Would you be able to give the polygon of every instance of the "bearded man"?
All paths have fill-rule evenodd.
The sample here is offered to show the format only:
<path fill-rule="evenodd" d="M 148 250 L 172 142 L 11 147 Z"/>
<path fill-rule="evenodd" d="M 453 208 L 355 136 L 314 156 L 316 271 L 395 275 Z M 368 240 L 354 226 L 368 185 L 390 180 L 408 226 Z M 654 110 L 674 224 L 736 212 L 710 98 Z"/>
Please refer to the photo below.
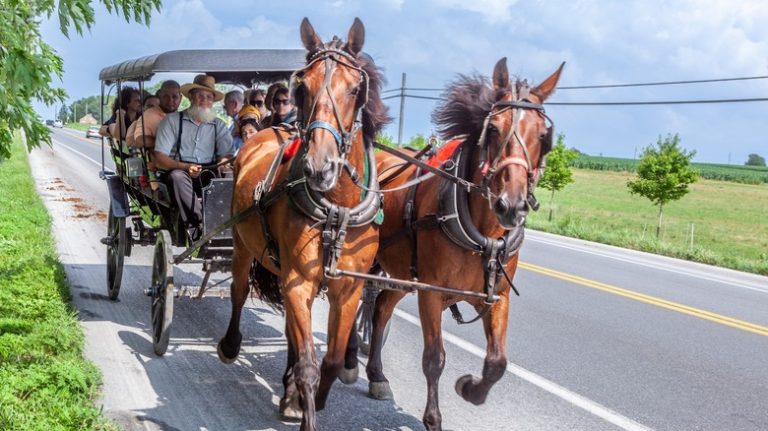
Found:
<path fill-rule="evenodd" d="M 193 83 L 181 85 L 181 93 L 190 100 L 191 106 L 184 111 L 167 114 L 158 126 L 154 156 L 157 168 L 168 171 L 168 182 L 172 189 L 175 201 L 178 205 L 182 219 L 186 224 L 191 242 L 197 239 L 201 236 L 202 207 L 199 201 L 204 185 L 200 177 L 203 165 L 210 165 L 231 158 L 234 153 L 232 138 L 226 125 L 212 110 L 213 103 L 224 98 L 223 94 L 215 89 L 215 78 L 202 74 L 195 77 Z"/>

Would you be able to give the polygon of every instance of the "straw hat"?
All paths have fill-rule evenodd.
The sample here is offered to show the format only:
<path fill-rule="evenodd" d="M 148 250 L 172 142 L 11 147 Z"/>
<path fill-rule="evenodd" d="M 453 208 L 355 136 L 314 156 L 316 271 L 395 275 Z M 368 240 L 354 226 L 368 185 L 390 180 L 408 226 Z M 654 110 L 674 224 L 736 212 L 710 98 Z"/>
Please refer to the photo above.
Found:
<path fill-rule="evenodd" d="M 199 74 L 194 79 L 192 83 L 182 85 L 180 89 L 181 93 L 188 98 L 190 98 L 189 92 L 195 89 L 201 89 L 209 91 L 214 94 L 214 101 L 219 101 L 224 98 L 224 94 L 216 90 L 215 85 L 215 80 L 213 76 L 203 74 Z"/>

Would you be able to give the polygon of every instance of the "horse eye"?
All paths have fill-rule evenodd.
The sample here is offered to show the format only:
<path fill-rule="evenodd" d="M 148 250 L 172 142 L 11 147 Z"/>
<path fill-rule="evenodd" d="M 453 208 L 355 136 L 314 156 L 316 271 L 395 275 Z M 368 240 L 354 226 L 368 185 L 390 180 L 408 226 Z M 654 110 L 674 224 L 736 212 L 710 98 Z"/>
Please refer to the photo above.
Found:
<path fill-rule="evenodd" d="M 354 87 L 350 92 L 351 95 L 356 96 L 358 95 L 360 91 L 360 87 L 358 86 L 359 87 Z"/>

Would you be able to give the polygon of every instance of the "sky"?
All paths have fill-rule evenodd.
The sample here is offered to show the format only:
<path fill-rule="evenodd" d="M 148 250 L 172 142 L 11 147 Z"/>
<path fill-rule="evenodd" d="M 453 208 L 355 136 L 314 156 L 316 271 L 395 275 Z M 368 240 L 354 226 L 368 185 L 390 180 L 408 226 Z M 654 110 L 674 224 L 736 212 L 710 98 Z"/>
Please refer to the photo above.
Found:
<path fill-rule="evenodd" d="M 81 37 L 74 32 L 68 40 L 60 33 L 56 15 L 40 24 L 43 37 L 64 60 L 65 75 L 60 85 L 68 91 L 70 103 L 82 97 L 101 93 L 98 72 L 104 67 L 131 59 L 175 49 L 218 48 L 301 48 L 299 29 L 301 18 L 307 16 L 324 42 L 335 35 L 345 38 L 355 16 L 365 24 L 366 34 L 364 49 L 384 69 L 388 82 L 384 89 L 399 88 L 403 72 L 407 75 L 407 87 L 443 88 L 461 73 L 491 75 L 495 62 L 506 56 L 510 73 L 537 85 L 566 62 L 559 86 L 573 86 L 713 79 L 768 75 L 768 2 L 761 0 L 614 0 L 367 0 L 300 1 L 236 0 L 164 0 L 161 11 L 153 14 L 150 26 L 126 23 L 122 17 L 111 15 L 96 1 L 96 24 Z M 768 157 L 768 102 L 683 105 L 625 106 L 549 106 L 546 111 L 565 138 L 566 145 L 592 155 L 632 157 L 668 134 L 679 134 L 682 148 L 696 151 L 695 162 L 743 164 L 751 152 Z M 613 102 L 757 98 L 768 98 L 768 79 L 700 84 L 606 89 L 558 90 L 547 102 Z M 419 133 L 429 135 L 433 129 L 429 116 L 437 102 L 406 98 L 403 119 L 405 140 Z M 398 137 L 399 99 L 387 100 L 394 120 L 385 133 Z M 35 105 L 43 118 L 51 118 L 55 108 Z M 438 96 L 440 92 L 422 92 L 413 94 Z"/>

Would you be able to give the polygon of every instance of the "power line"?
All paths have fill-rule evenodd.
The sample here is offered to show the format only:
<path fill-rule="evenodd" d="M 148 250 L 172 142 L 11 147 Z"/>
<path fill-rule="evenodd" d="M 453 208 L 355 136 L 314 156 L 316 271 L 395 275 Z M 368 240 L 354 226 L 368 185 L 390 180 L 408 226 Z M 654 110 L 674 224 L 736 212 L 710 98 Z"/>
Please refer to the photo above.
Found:
<path fill-rule="evenodd" d="M 547 102 L 546 105 L 551 106 L 627 106 L 658 105 L 702 104 L 729 103 L 764 102 L 768 101 L 768 98 L 742 98 L 740 99 L 716 99 L 694 100 L 680 100 L 658 101 L 639 101 L 597 102 Z M 439 101 L 444 99 L 437 97 L 406 94 L 403 96 L 409 98 Z M 381 98 L 384 100 L 396 98 L 400 98 L 400 94 Z"/>
<path fill-rule="evenodd" d="M 704 83 L 719 82 L 738 81 L 764 79 L 768 79 L 768 76 L 754 76 L 752 77 L 722 78 L 718 79 L 691 80 L 677 81 L 667 81 L 643 83 L 617 84 L 594 85 L 576 86 L 567 86 L 557 87 L 558 90 L 585 89 L 613 88 L 626 87 L 657 86 L 672 85 L 691 84 Z"/>
<path fill-rule="evenodd" d="M 762 76 L 741 77 L 729 78 L 708 79 L 696 80 L 666 81 L 639 83 L 609 84 L 574 86 L 565 86 L 557 87 L 557 90 L 595 89 L 606 88 L 640 87 L 647 86 L 683 85 L 692 84 L 718 82 L 741 81 L 749 80 L 768 79 L 768 75 Z M 442 91 L 444 88 L 404 88 L 403 91 Z M 401 91 L 400 87 L 382 91 L 382 93 Z"/>

